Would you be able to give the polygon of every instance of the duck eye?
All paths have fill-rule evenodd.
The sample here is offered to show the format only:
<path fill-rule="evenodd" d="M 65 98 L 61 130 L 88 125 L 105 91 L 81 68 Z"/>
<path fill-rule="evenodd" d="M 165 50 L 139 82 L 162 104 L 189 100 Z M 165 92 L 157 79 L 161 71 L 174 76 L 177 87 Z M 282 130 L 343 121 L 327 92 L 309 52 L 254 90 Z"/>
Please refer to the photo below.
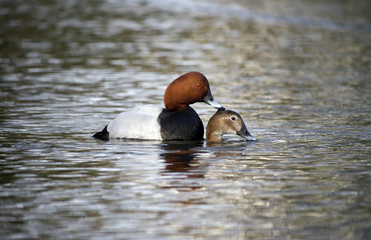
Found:
<path fill-rule="evenodd" d="M 237 117 L 233 116 L 229 118 L 233 121 L 237 120 L 236 119 L 236 118 Z"/>

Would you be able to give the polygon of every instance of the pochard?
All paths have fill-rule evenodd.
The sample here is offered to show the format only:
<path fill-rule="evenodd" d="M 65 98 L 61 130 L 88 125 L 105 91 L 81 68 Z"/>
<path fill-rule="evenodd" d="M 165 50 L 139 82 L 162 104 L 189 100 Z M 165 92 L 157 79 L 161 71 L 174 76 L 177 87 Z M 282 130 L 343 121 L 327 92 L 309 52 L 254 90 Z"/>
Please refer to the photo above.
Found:
<path fill-rule="evenodd" d="M 216 102 L 212 96 L 208 80 L 202 73 L 196 72 L 189 72 L 175 79 L 167 88 L 164 95 L 164 101 L 165 109 L 159 106 L 149 105 L 136 107 L 120 114 L 113 120 L 100 132 L 96 133 L 93 137 L 104 140 L 116 138 L 164 140 L 202 140 L 204 133 L 204 127 L 200 118 L 194 109 L 188 105 L 198 102 L 204 102 L 218 109 L 224 109 L 220 104 Z"/>
<path fill-rule="evenodd" d="M 241 116 L 237 113 L 233 111 L 229 110 L 218 110 L 210 119 L 207 126 L 206 131 L 206 140 L 214 142 L 223 140 L 223 135 L 228 134 L 234 134 L 240 136 L 245 139 L 249 141 L 254 141 L 256 140 L 249 132 Z"/>

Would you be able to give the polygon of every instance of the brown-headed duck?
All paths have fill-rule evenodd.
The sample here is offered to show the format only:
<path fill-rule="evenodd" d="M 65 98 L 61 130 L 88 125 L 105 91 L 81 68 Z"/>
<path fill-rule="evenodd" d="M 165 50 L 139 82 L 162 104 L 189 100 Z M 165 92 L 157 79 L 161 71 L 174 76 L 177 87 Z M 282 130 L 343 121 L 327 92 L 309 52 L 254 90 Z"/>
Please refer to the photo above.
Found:
<path fill-rule="evenodd" d="M 249 132 L 241 116 L 237 113 L 233 111 L 229 110 L 218 110 L 210 119 L 207 126 L 206 131 L 206 140 L 214 142 L 223 140 L 223 135 L 228 134 L 234 134 L 242 137 L 247 140 L 252 141 L 256 140 Z"/>
<path fill-rule="evenodd" d="M 148 105 L 136 107 L 120 114 L 113 120 L 100 132 L 96 133 L 93 137 L 104 140 L 116 138 L 166 140 L 202 140 L 204 133 L 204 127 L 202 122 L 195 110 L 188 105 L 198 102 L 204 102 L 218 109 L 224 109 L 220 104 L 216 102 L 212 96 L 208 80 L 202 73 L 196 72 L 189 72 L 175 79 L 167 88 L 164 95 L 164 102 L 165 108 L 152 105 Z"/>

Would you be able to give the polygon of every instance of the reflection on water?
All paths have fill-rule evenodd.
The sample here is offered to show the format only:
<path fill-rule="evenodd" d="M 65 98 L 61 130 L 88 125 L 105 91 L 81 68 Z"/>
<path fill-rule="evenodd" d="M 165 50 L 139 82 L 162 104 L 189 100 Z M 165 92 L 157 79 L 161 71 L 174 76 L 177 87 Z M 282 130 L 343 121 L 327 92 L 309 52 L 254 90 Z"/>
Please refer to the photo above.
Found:
<path fill-rule="evenodd" d="M 10 0 L 0 2 L 0 125 L 0 239 L 165 239 L 169 238 L 294 239 L 318 238 L 369 239 L 371 235 L 370 221 L 371 147 L 371 80 L 371 25 L 369 1 L 329 1 L 321 2 L 305 1 L 192 1 L 115 1 L 36 1 Z M 214 97 L 226 107 L 240 113 L 257 142 L 245 142 L 237 137 L 229 137 L 222 143 L 137 141 L 121 140 L 105 142 L 94 140 L 91 135 L 102 128 L 121 111 L 140 104 L 162 104 L 165 88 L 176 76 L 192 70 L 201 71 L 209 78 Z M 204 104 L 194 104 L 205 125 L 215 110 Z"/>
<path fill-rule="evenodd" d="M 193 168 L 195 156 L 198 152 L 196 149 L 196 147 L 202 148 L 202 143 L 196 142 L 192 142 L 186 143 L 182 142 L 178 143 L 177 142 L 170 144 L 164 144 L 162 147 L 164 151 L 161 156 L 165 161 L 167 163 L 166 170 L 170 172 L 190 172 Z"/>

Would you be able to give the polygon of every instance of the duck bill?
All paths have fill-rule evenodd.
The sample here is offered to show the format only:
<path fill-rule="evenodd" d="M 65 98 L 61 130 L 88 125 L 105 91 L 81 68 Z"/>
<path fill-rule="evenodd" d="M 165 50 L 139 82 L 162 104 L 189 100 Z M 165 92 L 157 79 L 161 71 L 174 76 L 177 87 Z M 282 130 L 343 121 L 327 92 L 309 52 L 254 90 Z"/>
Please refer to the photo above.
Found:
<path fill-rule="evenodd" d="M 256 138 L 255 138 L 251 135 L 243 137 L 248 141 L 256 141 Z"/>
<path fill-rule="evenodd" d="M 254 141 L 256 140 L 249 132 L 246 128 L 247 127 L 243 127 L 242 129 L 241 127 L 241 130 L 237 132 L 237 135 L 247 140 L 248 141 Z"/>
<path fill-rule="evenodd" d="M 225 110 L 225 108 L 217 102 L 215 100 L 211 93 L 211 91 L 209 90 L 207 95 L 203 98 L 203 102 L 204 102 L 212 106 L 217 109 L 221 110 Z"/>

